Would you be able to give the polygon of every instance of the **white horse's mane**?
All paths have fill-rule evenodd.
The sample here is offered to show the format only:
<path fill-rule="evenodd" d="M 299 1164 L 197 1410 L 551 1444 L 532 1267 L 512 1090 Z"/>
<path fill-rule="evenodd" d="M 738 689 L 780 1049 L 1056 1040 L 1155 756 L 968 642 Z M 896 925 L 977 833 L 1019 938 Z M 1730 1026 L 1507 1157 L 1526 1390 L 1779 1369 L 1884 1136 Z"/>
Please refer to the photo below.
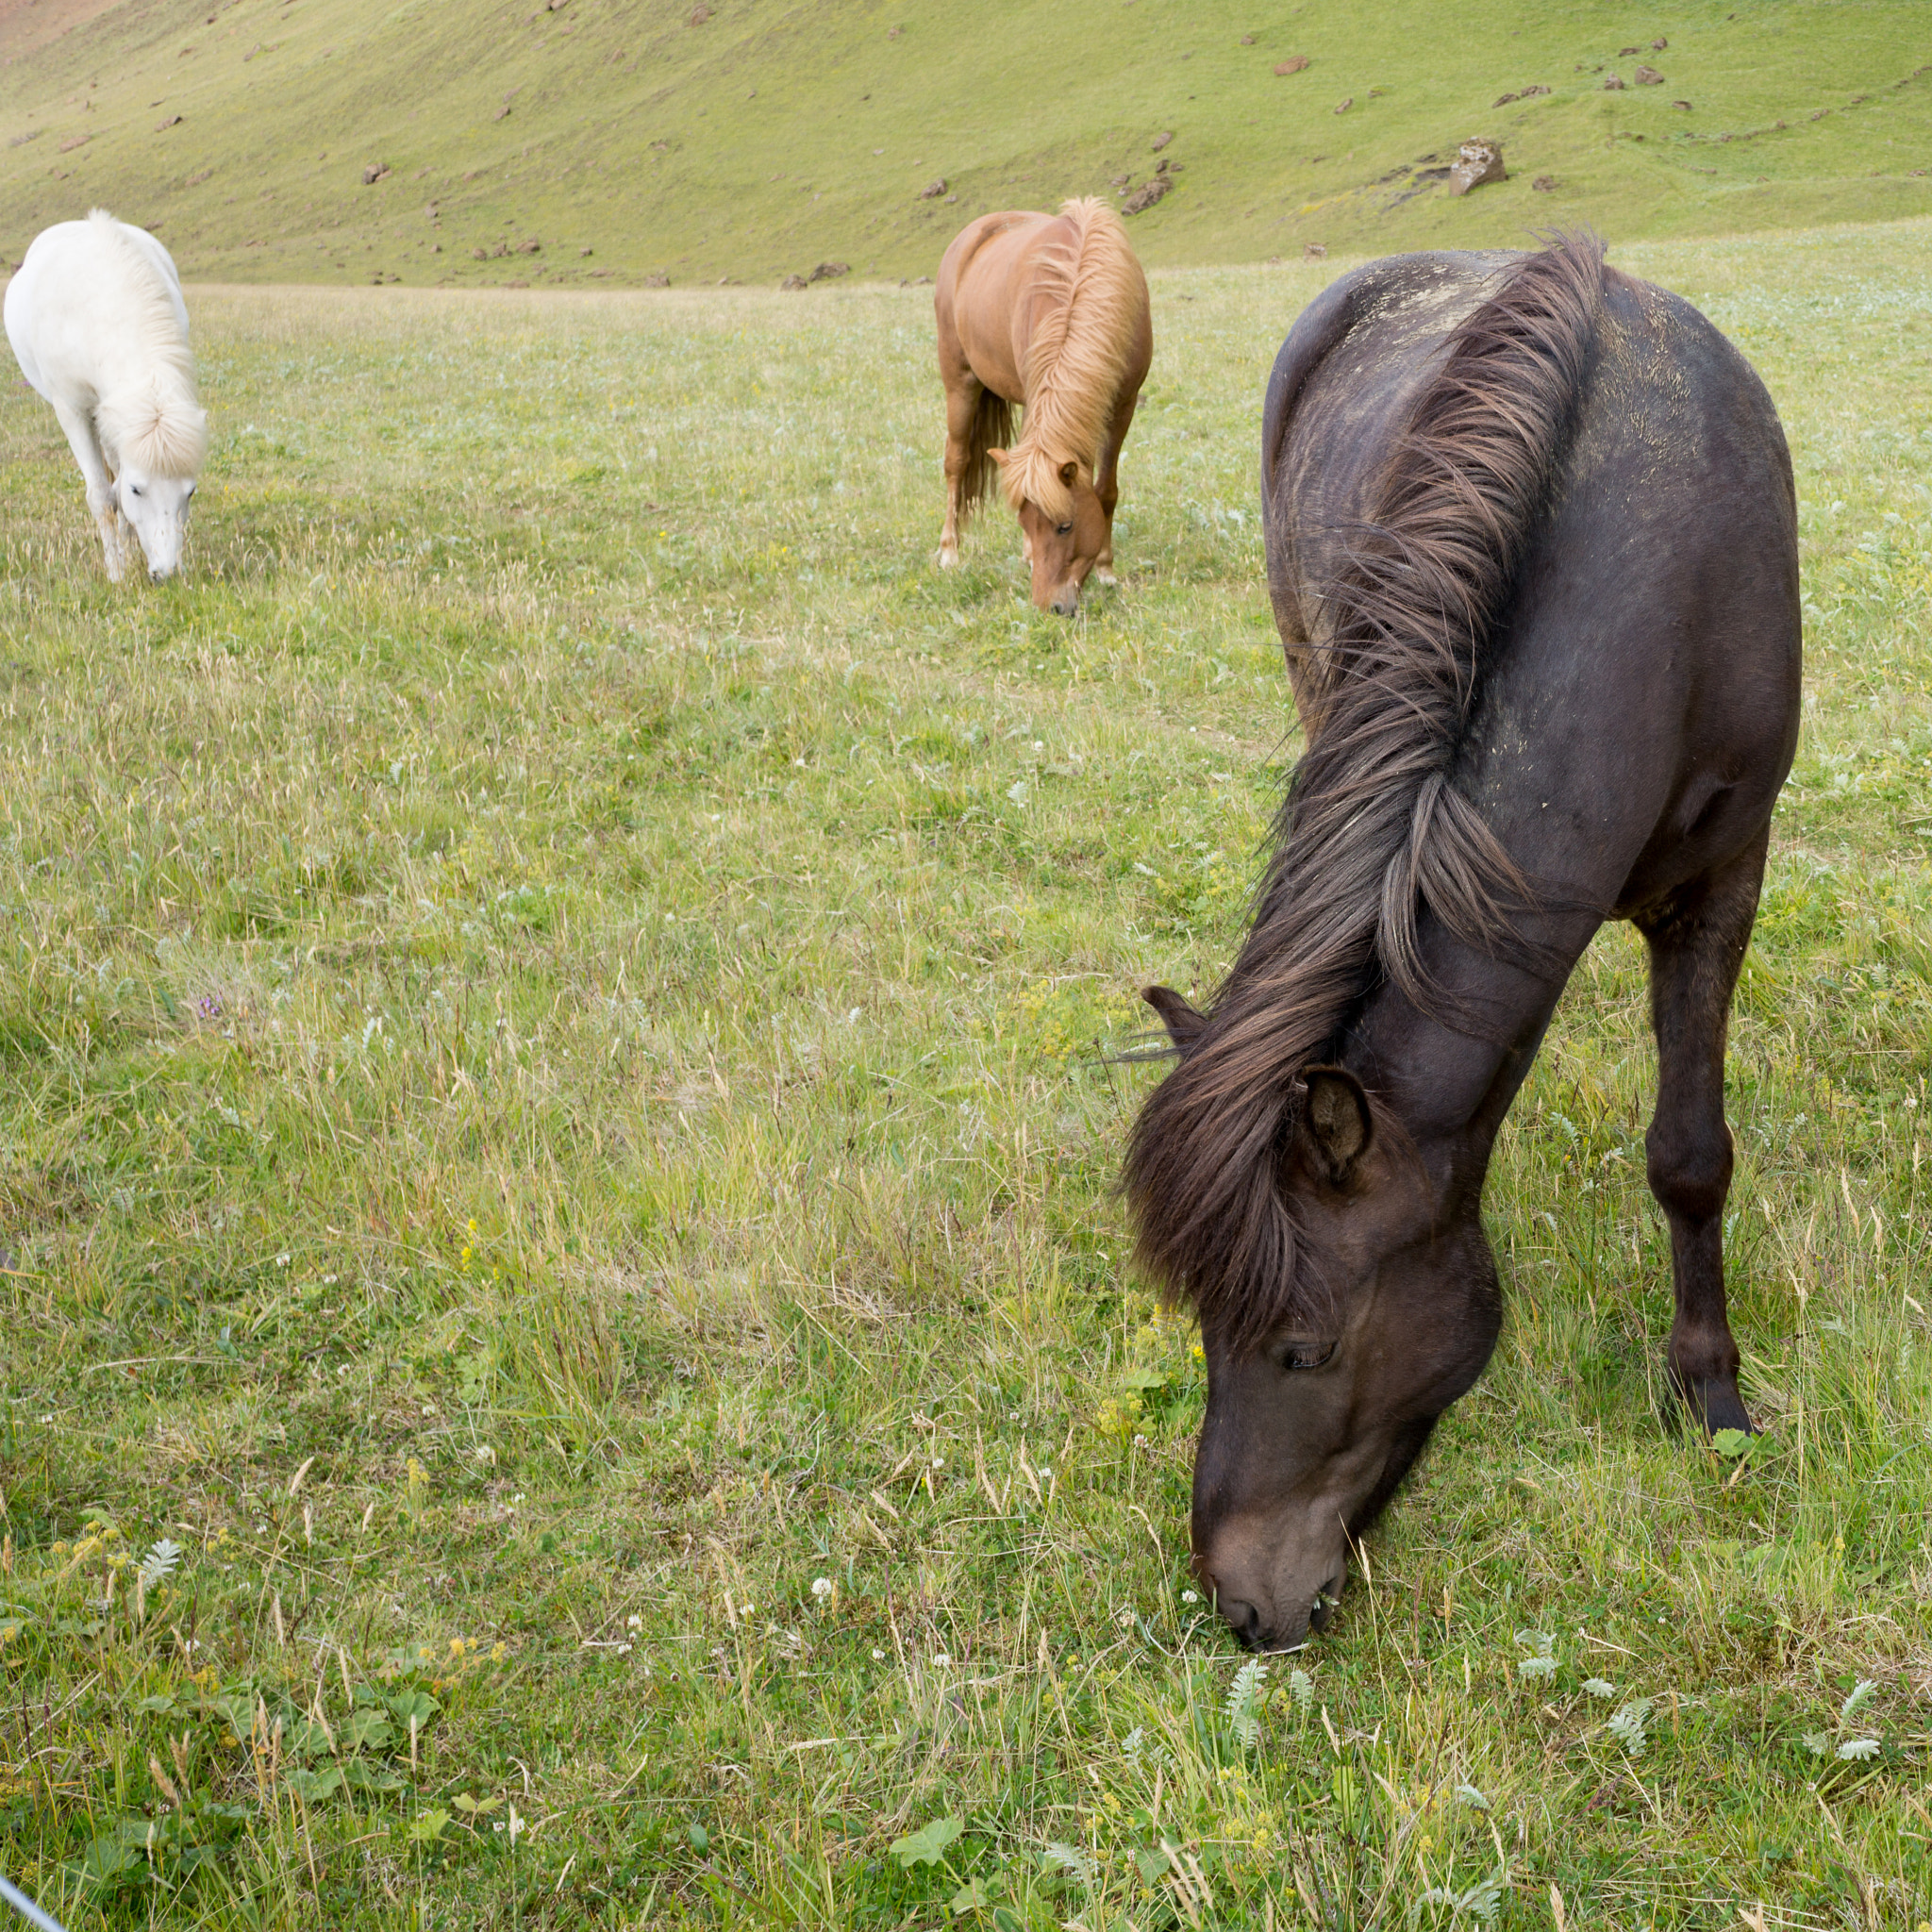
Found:
<path fill-rule="evenodd" d="M 197 400 L 192 353 L 179 324 L 174 294 L 151 260 L 116 218 L 97 207 L 88 217 L 97 238 L 112 250 L 125 275 L 126 317 L 140 341 L 146 376 L 102 397 L 95 413 L 98 429 L 118 465 L 132 464 L 154 475 L 193 476 L 207 457 L 207 418 Z"/>

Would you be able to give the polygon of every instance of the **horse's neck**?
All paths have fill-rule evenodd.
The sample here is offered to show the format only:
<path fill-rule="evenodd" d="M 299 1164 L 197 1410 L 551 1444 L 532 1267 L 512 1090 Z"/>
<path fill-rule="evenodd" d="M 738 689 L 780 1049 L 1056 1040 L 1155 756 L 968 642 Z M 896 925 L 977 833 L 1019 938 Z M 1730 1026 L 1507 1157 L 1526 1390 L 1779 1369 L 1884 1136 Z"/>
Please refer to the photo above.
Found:
<path fill-rule="evenodd" d="M 1572 921 L 1556 947 L 1564 969 L 1552 978 L 1464 945 L 1436 926 L 1422 947 L 1424 960 L 1440 996 L 1432 1011 L 1424 1011 L 1386 980 L 1364 1003 L 1338 1057 L 1376 1093 L 1438 1178 L 1480 1182 L 1499 1127 L 1531 1066 L 1569 971 L 1595 924 Z"/>
<path fill-rule="evenodd" d="M 192 411 L 200 407 L 192 375 L 175 353 L 155 353 L 151 344 L 120 338 L 98 348 L 97 408 L 106 408 L 122 398 L 130 403 L 155 398 L 164 414 Z"/>

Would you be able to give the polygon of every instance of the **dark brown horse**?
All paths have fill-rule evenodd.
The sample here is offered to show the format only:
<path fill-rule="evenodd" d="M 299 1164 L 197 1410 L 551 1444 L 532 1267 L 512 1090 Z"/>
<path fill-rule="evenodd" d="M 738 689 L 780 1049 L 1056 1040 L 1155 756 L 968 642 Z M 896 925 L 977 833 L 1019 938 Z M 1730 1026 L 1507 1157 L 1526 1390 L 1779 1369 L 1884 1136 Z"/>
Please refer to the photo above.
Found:
<path fill-rule="evenodd" d="M 1526 258 L 1426 254 L 1375 262 L 1339 281 L 1301 316 L 1275 362 L 1265 408 L 1263 483 L 1271 592 L 1309 745 L 1291 783 L 1252 932 L 1206 1014 L 1164 988 L 1150 991 L 1180 1057 L 1136 1123 L 1125 1173 L 1145 1261 L 1199 1312 L 1210 1387 L 1194 1474 L 1193 1561 L 1235 1631 L 1258 1647 L 1296 1645 L 1342 1587 L 1349 1548 L 1388 1500 L 1441 1414 L 1480 1374 L 1499 1331 L 1499 1278 L 1479 1215 L 1491 1145 L 1574 962 L 1605 917 L 1630 919 L 1648 940 L 1660 1076 L 1647 1173 L 1671 1226 L 1677 1311 L 1667 1352 L 1672 1381 L 1706 1428 L 1745 1427 L 1722 1269 L 1723 1211 L 1733 1164 L 1723 1098 L 1726 1014 L 1757 903 L 1772 809 L 1796 745 L 1801 647 L 1793 479 L 1767 392 L 1740 354 L 1683 300 L 1605 267 L 1598 245 L 1564 240 Z"/>
<path fill-rule="evenodd" d="M 1118 496 L 1118 460 L 1152 357 L 1148 289 L 1118 213 L 1096 198 L 1067 201 L 1058 215 L 1010 210 L 976 218 L 949 244 L 934 285 L 939 362 L 947 405 L 947 506 L 938 559 L 941 569 L 957 565 L 959 528 L 998 475 L 1020 520 L 1035 605 L 1072 617 L 1090 572 L 1112 583 L 1112 522 Z M 1025 408 L 1021 439 L 1008 450 L 1015 404 Z"/>

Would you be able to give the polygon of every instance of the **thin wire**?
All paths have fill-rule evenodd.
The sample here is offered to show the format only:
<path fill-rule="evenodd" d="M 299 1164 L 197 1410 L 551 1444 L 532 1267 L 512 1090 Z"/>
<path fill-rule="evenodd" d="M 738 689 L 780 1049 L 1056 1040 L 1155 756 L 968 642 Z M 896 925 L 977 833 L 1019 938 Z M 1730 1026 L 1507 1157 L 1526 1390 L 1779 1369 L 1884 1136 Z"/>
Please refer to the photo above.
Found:
<path fill-rule="evenodd" d="M 0 1899 L 9 1905 L 41 1932 L 65 1932 L 59 1924 L 4 1876 L 0 1874 Z"/>

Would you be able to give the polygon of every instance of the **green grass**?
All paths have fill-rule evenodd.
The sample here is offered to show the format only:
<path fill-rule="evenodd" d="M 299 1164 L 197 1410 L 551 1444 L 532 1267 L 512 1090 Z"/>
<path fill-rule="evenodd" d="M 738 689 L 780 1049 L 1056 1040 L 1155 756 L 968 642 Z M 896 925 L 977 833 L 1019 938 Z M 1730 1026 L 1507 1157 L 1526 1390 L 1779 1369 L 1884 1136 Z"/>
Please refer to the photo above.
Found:
<path fill-rule="evenodd" d="M 1647 11 L 1599 0 L 1473 8 L 1441 0 L 1258 7 L 1221 0 L 977 0 L 968 8 L 941 0 L 724 0 L 695 27 L 690 0 L 611 7 L 603 0 L 42 0 L 0 24 L 0 249 L 15 260 L 34 231 L 98 202 L 160 233 L 195 279 L 442 283 L 763 280 L 839 259 L 863 278 L 930 275 L 949 237 L 973 214 L 1145 180 L 1157 133 L 1172 132 L 1176 190 L 1131 224 L 1137 246 L 1158 266 L 1298 258 L 1309 243 L 1377 253 L 1425 245 L 1517 245 L 1534 227 L 1591 222 L 1616 241 L 1932 213 L 1932 64 L 1920 0 L 1664 0 Z M 1430 176 L 1473 134 L 1501 141 L 1512 178 L 1457 200 Z M 1631 83 L 1641 58 L 1665 82 L 1606 92 L 1607 73 Z M 45 20 L 70 11 L 90 16 L 50 38 Z M 940 176 L 957 199 L 918 198 Z M 1532 85 L 1548 94 L 1497 105 Z"/>
<path fill-rule="evenodd" d="M 21 390 L 0 397 L 0 1863 L 70 1925 L 1135 1927 L 1372 1926 L 1472 1924 L 1493 1876 L 1504 1924 L 1645 1927 L 1907 1925 L 1925 1913 L 1932 1582 L 1925 1084 L 1932 1004 L 1931 224 L 1618 251 L 1705 306 L 1765 373 L 1792 438 L 1803 504 L 1808 703 L 1732 1039 L 1734 1316 L 1763 1437 L 1741 1472 L 1660 1418 L 1669 1244 L 1641 1182 L 1652 1074 L 1638 944 L 1607 930 L 1580 967 L 1496 1155 L 1488 1211 L 1509 1297 L 1502 1346 L 1377 1536 L 1330 1636 L 1255 1686 L 1185 1575 L 1187 1488 L 1202 1391 L 1191 1334 L 1127 1275 L 1116 1160 L 1150 1068 L 1110 1064 L 1151 978 L 1206 989 L 1227 959 L 1293 734 L 1261 579 L 1254 472 L 1264 372 L 1291 318 L 1336 265 L 1156 274 L 1158 361 L 1124 463 L 1120 587 L 1069 625 L 1031 610 L 1009 517 L 977 527 L 958 574 L 937 574 L 939 401 L 922 291 L 618 296 L 236 290 L 193 299 L 214 439 L 183 583 L 113 591 L 52 416 Z M 889 1848 L 944 1820 L 961 1830 L 924 1865 Z"/>

